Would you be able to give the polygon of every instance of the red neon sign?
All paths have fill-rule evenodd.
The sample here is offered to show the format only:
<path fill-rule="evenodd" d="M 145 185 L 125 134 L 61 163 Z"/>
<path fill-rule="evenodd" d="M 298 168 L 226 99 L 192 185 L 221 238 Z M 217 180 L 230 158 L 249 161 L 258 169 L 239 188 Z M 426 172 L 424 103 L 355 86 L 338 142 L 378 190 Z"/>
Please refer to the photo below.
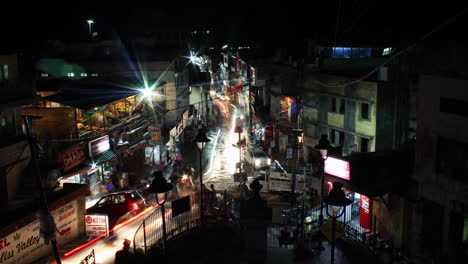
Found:
<path fill-rule="evenodd" d="M 325 173 L 341 178 L 346 180 L 350 180 L 350 169 L 349 162 L 335 158 L 329 156 L 325 161 Z"/>

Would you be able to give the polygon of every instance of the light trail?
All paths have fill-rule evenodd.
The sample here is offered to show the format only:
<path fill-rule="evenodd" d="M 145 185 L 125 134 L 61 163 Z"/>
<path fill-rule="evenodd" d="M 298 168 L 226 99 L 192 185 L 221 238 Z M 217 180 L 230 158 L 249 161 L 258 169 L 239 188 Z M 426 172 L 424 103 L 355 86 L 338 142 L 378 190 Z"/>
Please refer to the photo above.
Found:
<path fill-rule="evenodd" d="M 65 253 L 63 258 L 60 259 L 62 260 L 66 260 L 71 257 L 79 253 L 85 249 L 95 244 L 100 241 L 107 236 L 108 233 L 115 233 L 125 227 L 133 223 L 139 219 L 144 215 L 151 211 L 158 206 L 157 203 L 156 205 L 152 205 L 133 217 L 124 221 L 124 222 L 118 224 L 112 229 L 107 233 L 105 233 L 91 240 L 86 243 L 79 246 Z M 56 262 L 52 262 L 52 264 L 56 264 Z M 115 252 L 111 253 L 115 255 Z"/>
<path fill-rule="evenodd" d="M 213 147 L 212 149 L 210 161 L 209 168 L 204 174 L 204 175 L 208 175 L 211 171 L 213 162 L 214 155 L 216 151 L 217 141 L 218 143 L 218 138 L 220 134 L 221 130 L 219 128 L 218 130 Z"/>

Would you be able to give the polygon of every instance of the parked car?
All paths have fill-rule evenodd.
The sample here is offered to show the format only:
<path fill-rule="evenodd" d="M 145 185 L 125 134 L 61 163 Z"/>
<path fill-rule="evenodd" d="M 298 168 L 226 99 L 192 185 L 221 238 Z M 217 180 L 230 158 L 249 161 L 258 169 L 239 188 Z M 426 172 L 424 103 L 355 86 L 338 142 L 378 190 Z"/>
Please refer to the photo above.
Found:
<path fill-rule="evenodd" d="M 107 214 L 109 221 L 109 229 L 111 229 L 117 224 L 143 211 L 146 207 L 146 202 L 142 195 L 138 191 L 134 190 L 127 190 L 109 194 L 102 197 L 96 204 L 91 207 L 87 209 L 86 214 Z"/>

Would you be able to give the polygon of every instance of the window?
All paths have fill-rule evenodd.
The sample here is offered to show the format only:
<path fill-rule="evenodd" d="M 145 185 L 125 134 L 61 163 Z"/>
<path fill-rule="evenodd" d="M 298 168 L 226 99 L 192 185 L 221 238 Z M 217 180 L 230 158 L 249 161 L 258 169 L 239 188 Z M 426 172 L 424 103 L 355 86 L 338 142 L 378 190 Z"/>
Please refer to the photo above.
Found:
<path fill-rule="evenodd" d="M 42 72 L 41 77 L 48 77 L 48 74 L 47 73 L 43 73 Z"/>
<path fill-rule="evenodd" d="M 333 97 L 332 97 L 330 101 L 330 107 L 329 112 L 331 112 L 335 113 L 337 109 L 337 98 Z"/>
<path fill-rule="evenodd" d="M 114 195 L 113 198 L 113 204 L 121 204 L 125 203 L 125 196 L 123 195 Z"/>
<path fill-rule="evenodd" d="M 343 146 L 344 142 L 344 132 L 333 129 L 330 129 L 330 135 L 331 143 L 336 146 Z"/>
<path fill-rule="evenodd" d="M 67 76 L 70 77 L 74 77 L 74 73 L 67 73 Z"/>
<path fill-rule="evenodd" d="M 337 99 L 339 98 L 333 97 L 332 97 L 330 101 L 330 103 L 329 112 L 343 114 L 345 113 L 345 99 L 343 98 Z"/>
<path fill-rule="evenodd" d="M 361 119 L 370 120 L 370 107 L 369 103 L 360 103 L 361 107 L 360 108 L 360 115 Z"/>
<path fill-rule="evenodd" d="M 360 152 L 367 152 L 369 151 L 368 147 L 369 149 L 369 139 L 361 137 L 360 140 Z"/>
<path fill-rule="evenodd" d="M 305 136 L 316 138 L 317 131 L 316 126 L 317 125 L 307 124 L 306 122 L 305 126 L 306 130 L 305 128 Z"/>
<path fill-rule="evenodd" d="M 461 180 L 466 183 L 468 182 L 468 144 L 463 142 L 457 141 L 452 139 L 439 136 L 437 145 L 436 164 L 436 171 L 441 174 L 450 177 Z"/>
<path fill-rule="evenodd" d="M 93 77 L 97 77 L 100 75 L 97 73 L 92 73 L 91 76 Z"/>
<path fill-rule="evenodd" d="M 81 73 L 81 77 L 87 77 L 87 73 Z"/>
<path fill-rule="evenodd" d="M 392 51 L 392 48 L 384 48 L 383 51 L 382 55 L 385 56 L 386 55 L 390 55 Z"/>
<path fill-rule="evenodd" d="M 340 99 L 339 113 L 342 114 L 346 113 L 345 112 L 345 99 Z"/>

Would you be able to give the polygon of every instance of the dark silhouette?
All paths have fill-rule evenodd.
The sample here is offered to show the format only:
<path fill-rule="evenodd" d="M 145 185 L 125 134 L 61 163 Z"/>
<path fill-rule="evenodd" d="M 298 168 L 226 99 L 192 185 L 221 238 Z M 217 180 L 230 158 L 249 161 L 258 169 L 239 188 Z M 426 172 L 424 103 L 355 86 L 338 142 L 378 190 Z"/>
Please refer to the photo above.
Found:
<path fill-rule="evenodd" d="M 130 263 L 132 259 L 133 255 L 130 251 L 130 240 L 126 239 L 125 239 L 123 243 L 123 249 L 116 252 L 115 257 L 115 264 L 123 264 Z"/>

